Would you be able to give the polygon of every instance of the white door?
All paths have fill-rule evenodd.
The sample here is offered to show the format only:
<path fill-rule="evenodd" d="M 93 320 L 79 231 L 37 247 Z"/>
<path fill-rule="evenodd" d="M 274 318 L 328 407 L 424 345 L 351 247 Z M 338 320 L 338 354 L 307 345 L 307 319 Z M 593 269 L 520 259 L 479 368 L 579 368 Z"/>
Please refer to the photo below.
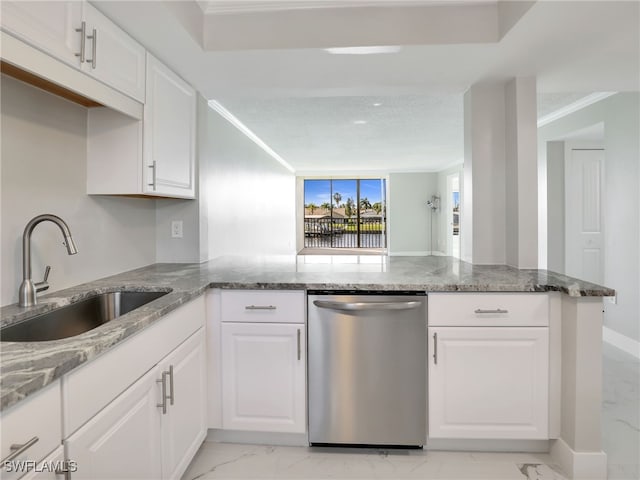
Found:
<path fill-rule="evenodd" d="M 195 90 L 164 65 L 148 54 L 147 63 L 146 103 L 144 109 L 144 182 L 143 187 L 146 194 L 194 198 L 195 192 L 194 184 L 195 150 L 195 124 L 196 104 Z"/>
<path fill-rule="evenodd" d="M 244 323 L 222 323 L 222 389 L 223 429 L 300 433 L 306 432 L 306 387 L 305 383 L 306 361 L 306 345 L 304 324 L 266 324 Z"/>
<path fill-rule="evenodd" d="M 428 332 L 430 350 L 428 375 L 429 381 L 429 410 L 428 421 L 430 438 L 479 439 L 548 439 L 548 327 L 429 327 Z"/>
<path fill-rule="evenodd" d="M 169 388 L 173 382 L 173 404 L 169 403 L 167 410 L 167 414 L 162 416 L 162 452 L 163 478 L 179 479 L 186 469 L 205 437 L 206 431 L 205 403 L 206 399 L 205 352 L 205 339 L 204 330 L 200 329 L 160 363 L 161 371 L 171 371 L 173 379 L 169 378 Z"/>
<path fill-rule="evenodd" d="M 153 369 L 139 380 L 65 441 L 68 458 L 77 462 L 77 473 L 72 474 L 72 478 L 93 479 L 151 479 L 156 480 L 161 478 L 161 441 L 160 437 L 161 419 L 157 405 L 160 400 L 159 386 L 157 382 L 159 376 L 158 369 Z"/>
<path fill-rule="evenodd" d="M 565 244 L 566 274 L 580 279 L 600 284 L 604 283 L 603 219 L 602 214 L 602 189 L 603 183 L 604 149 L 570 149 L 565 158 L 565 223 L 566 227 Z"/>
<path fill-rule="evenodd" d="M 81 63 L 79 57 L 81 41 L 81 33 L 75 29 L 81 29 L 82 15 L 82 2 L 78 1 L 9 1 L 3 0 L 0 4 L 2 23 L 2 29 L 7 31 L 40 49 L 69 64 L 79 67 Z"/>
<path fill-rule="evenodd" d="M 141 102 L 145 101 L 145 81 L 146 53 L 145 49 L 111 21 L 88 3 L 84 8 L 84 19 L 86 23 L 86 33 L 87 37 L 85 41 L 86 61 L 82 66 L 83 70 L 112 87 L 128 95 Z"/>

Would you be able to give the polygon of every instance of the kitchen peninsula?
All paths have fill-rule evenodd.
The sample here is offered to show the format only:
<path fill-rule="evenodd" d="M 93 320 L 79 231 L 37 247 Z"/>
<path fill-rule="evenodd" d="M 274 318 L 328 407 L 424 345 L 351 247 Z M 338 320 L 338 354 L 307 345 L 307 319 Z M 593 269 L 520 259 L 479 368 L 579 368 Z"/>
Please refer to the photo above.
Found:
<path fill-rule="evenodd" d="M 545 325 L 548 329 L 548 360 L 543 377 L 549 381 L 543 433 L 528 438 L 544 439 L 555 458 L 568 474 L 576 478 L 597 478 L 606 468 L 606 455 L 601 451 L 599 430 L 601 377 L 600 354 L 601 349 L 602 297 L 615 295 L 610 289 L 544 270 L 520 270 L 503 265 L 485 266 L 474 265 L 449 257 L 307 256 L 281 256 L 277 257 L 224 257 L 200 264 L 156 264 L 53 293 L 39 298 L 38 305 L 25 310 L 14 305 L 1 308 L 1 326 L 5 327 L 24 319 L 83 299 L 93 294 L 117 291 L 169 291 L 169 293 L 146 305 L 83 334 L 55 341 L 23 343 L 3 342 L 1 356 L 1 404 L 3 416 L 19 409 L 52 383 L 82 369 L 84 364 L 107 357 L 109 353 L 130 343 L 163 319 L 188 307 L 204 295 L 229 290 L 259 290 L 369 292 L 426 292 L 428 300 L 439 298 L 459 304 L 484 294 L 501 294 L 493 299 L 521 294 L 545 297 Z M 442 427 L 437 434 L 433 429 L 425 444 L 428 448 L 444 436 Z M 429 327 L 440 328 L 441 324 L 432 322 L 435 311 L 429 305 Z M 479 443 L 488 437 L 463 434 L 459 438 L 475 438 Z M 206 313 L 206 328 L 211 330 L 209 301 Z M 434 415 L 434 407 L 430 406 L 430 416 Z"/>

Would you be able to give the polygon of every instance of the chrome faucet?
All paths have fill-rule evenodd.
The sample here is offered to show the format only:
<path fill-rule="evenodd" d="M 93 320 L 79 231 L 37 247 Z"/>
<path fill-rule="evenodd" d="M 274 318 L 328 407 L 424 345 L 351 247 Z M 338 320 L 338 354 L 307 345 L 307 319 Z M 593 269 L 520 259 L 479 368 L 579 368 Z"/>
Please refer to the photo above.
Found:
<path fill-rule="evenodd" d="M 56 224 L 60 229 L 64 238 L 64 243 L 70 256 L 77 253 L 77 249 L 74 243 L 68 226 L 60 217 L 50 214 L 43 214 L 35 217 L 29 221 L 25 228 L 23 235 L 23 280 L 19 288 L 19 306 L 26 307 L 35 305 L 37 302 L 36 294 L 49 288 L 47 281 L 50 271 L 50 266 L 46 267 L 43 281 L 34 283 L 32 279 L 31 262 L 31 235 L 36 225 L 44 221 L 50 221 Z"/>

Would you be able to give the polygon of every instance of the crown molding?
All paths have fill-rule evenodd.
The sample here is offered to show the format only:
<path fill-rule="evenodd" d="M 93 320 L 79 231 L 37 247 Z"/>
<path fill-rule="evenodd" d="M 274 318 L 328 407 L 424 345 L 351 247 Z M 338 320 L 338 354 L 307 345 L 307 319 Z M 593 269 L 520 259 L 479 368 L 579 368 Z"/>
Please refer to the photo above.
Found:
<path fill-rule="evenodd" d="M 429 6 L 458 6 L 486 4 L 497 4 L 497 0 L 387 0 L 282 0 L 278 1 L 272 0 L 198 0 L 197 2 L 205 15 L 234 14 L 266 12 L 299 10 L 367 7 L 405 7 L 418 6 L 422 7 Z"/>
<path fill-rule="evenodd" d="M 574 102 L 544 116 L 539 118 L 537 122 L 537 127 L 539 128 L 563 117 L 582 109 L 616 94 L 617 92 L 595 92 L 597 93 L 590 94 Z"/>

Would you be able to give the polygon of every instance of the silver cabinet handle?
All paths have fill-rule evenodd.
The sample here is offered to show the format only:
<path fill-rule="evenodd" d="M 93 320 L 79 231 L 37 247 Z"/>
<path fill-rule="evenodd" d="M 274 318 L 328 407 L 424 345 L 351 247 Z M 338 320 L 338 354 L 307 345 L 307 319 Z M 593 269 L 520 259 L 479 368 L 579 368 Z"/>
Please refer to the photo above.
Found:
<path fill-rule="evenodd" d="M 81 37 L 80 52 L 75 54 L 75 56 L 80 58 L 80 62 L 83 63 L 85 62 L 85 58 L 86 34 L 86 22 L 82 20 L 80 28 L 76 28 L 75 31 L 80 33 Z"/>
<path fill-rule="evenodd" d="M 259 306 L 253 305 L 247 305 L 249 306 L 245 306 L 245 310 L 276 310 L 277 308 L 276 306 L 270 305 L 262 305 L 264 306 L 258 305 Z"/>
<path fill-rule="evenodd" d="M 166 381 L 166 377 L 168 373 L 168 372 L 164 371 L 163 373 L 162 371 L 162 378 L 158 380 L 156 380 L 157 383 L 161 383 L 162 385 L 162 403 L 157 404 L 157 407 L 162 408 L 162 413 L 165 414 L 167 413 L 167 404 L 166 402 L 167 398 L 166 389 L 167 391 Z"/>
<path fill-rule="evenodd" d="M 480 314 L 507 314 L 509 310 L 506 310 L 498 308 L 499 309 L 476 309 L 473 313 Z"/>
<path fill-rule="evenodd" d="M 301 359 L 301 330 L 299 329 L 297 329 L 297 360 L 300 361 Z"/>
<path fill-rule="evenodd" d="M 39 441 L 39 437 L 35 436 L 23 444 L 12 444 L 10 447 L 10 452 L 5 458 L 0 461 L 1 465 L 3 469 L 7 463 L 10 462 L 19 456 Z"/>
<path fill-rule="evenodd" d="M 168 374 L 169 378 L 169 396 L 170 404 L 174 406 L 174 378 L 173 373 L 174 375 L 174 368 L 172 364 L 169 368 Z"/>
<path fill-rule="evenodd" d="M 379 310 L 403 310 L 419 308 L 423 302 L 415 301 L 391 302 L 358 302 L 352 303 L 346 302 L 328 301 L 314 300 L 314 305 L 320 308 L 324 308 L 337 310 L 352 311 Z"/>
<path fill-rule="evenodd" d="M 156 190 L 156 162 L 155 159 L 152 163 L 152 165 L 150 165 L 147 167 L 152 169 L 152 183 L 149 183 L 146 185 L 151 186 L 152 186 L 154 191 Z"/>
<path fill-rule="evenodd" d="M 92 57 L 91 59 L 87 59 L 87 62 L 91 62 L 92 66 L 92 69 L 96 69 L 97 59 L 97 30 L 94 28 L 91 35 L 86 36 L 87 39 L 91 39 L 92 41 Z"/>
<path fill-rule="evenodd" d="M 437 365 L 437 332 L 433 334 L 434 345 L 433 352 L 434 365 Z"/>

